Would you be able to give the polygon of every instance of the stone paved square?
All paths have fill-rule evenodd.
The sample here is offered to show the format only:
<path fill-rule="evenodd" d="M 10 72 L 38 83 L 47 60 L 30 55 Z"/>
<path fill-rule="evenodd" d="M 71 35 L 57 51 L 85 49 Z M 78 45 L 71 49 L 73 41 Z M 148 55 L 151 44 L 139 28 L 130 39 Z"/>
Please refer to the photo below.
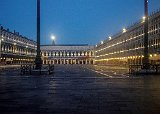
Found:
<path fill-rule="evenodd" d="M 52 75 L 31 76 L 27 75 L 25 76 L 19 75 L 19 72 L 17 72 L 17 68 L 3 70 L 0 75 L 0 113 L 3 114 L 26 114 L 35 114 L 33 113 L 42 114 L 50 113 L 57 114 L 136 114 L 150 114 L 154 113 L 156 114 L 160 113 L 160 76 L 150 76 L 128 77 L 113 77 L 111 78 L 94 72 L 88 69 L 79 65 L 56 65 L 55 68 L 55 73 Z"/>

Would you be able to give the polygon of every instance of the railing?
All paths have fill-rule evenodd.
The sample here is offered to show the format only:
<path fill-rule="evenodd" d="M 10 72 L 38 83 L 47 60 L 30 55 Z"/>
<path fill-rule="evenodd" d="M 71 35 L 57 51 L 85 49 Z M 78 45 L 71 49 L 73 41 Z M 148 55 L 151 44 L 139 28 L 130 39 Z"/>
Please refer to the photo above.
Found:
<path fill-rule="evenodd" d="M 30 63 L 29 65 L 21 65 L 21 69 L 20 67 L 21 71 L 21 75 L 22 73 L 23 75 L 29 73 L 31 76 L 32 72 L 32 66 L 34 70 L 34 65 L 33 67 Z"/>
<path fill-rule="evenodd" d="M 146 68 L 142 65 L 129 65 L 129 73 L 132 74 L 148 74 L 146 73 L 151 74 L 159 74 L 160 72 L 160 65 L 154 64 L 155 65 L 150 64 L 148 69 L 144 69 Z"/>
<path fill-rule="evenodd" d="M 45 74 L 49 74 L 49 75 L 54 73 L 54 65 L 47 64 L 49 65 L 45 66 L 42 66 L 41 69 L 37 69 L 36 70 L 35 65 L 31 64 L 26 64 L 28 65 L 21 65 L 21 69 L 20 67 L 21 72 L 20 70 L 21 75 L 30 74 L 28 75 L 36 74 L 40 74 L 38 75 Z"/>

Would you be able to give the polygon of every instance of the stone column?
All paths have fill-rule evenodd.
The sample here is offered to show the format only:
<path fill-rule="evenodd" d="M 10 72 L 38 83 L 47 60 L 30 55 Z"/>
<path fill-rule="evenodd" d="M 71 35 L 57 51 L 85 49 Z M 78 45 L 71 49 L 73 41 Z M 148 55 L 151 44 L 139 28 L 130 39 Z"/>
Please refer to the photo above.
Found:
<path fill-rule="evenodd" d="M 40 45 L 40 0 L 37 0 L 37 53 L 35 61 L 36 67 L 36 69 L 41 69 L 42 65 L 41 55 L 40 52 L 41 54 Z"/>

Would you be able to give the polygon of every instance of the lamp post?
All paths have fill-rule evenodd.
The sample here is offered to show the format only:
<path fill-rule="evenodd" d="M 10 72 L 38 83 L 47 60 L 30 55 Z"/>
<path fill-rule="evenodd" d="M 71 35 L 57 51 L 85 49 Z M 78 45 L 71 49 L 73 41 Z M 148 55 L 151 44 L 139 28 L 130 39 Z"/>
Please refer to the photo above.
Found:
<path fill-rule="evenodd" d="M 144 20 L 145 18 L 144 23 L 144 56 L 143 63 L 144 69 L 149 69 L 149 60 L 148 47 L 148 0 L 144 0 L 144 11 L 145 15 Z"/>
<path fill-rule="evenodd" d="M 40 0 L 37 0 L 37 53 L 35 61 L 36 67 L 36 69 L 41 69 L 42 65 L 41 53 L 40 46 Z"/>
<path fill-rule="evenodd" d="M 52 35 L 51 37 L 52 43 L 52 45 L 55 45 L 55 36 Z"/>

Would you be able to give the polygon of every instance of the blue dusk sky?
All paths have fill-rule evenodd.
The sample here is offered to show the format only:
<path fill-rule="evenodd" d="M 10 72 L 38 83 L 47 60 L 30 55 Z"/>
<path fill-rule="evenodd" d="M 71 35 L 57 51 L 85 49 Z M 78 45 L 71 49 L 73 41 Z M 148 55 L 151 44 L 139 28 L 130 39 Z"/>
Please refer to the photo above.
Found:
<path fill-rule="evenodd" d="M 41 0 L 41 44 L 51 44 L 51 40 L 50 36 L 55 34 L 56 38 L 56 44 L 85 44 L 94 45 L 105 39 L 109 36 L 113 35 L 119 31 L 124 27 L 130 25 L 138 20 L 143 17 L 144 13 L 144 0 Z M 8 28 L 12 31 L 15 30 L 22 35 L 34 40 L 36 40 L 36 0 L 0 0 L 0 23 L 4 28 Z M 149 0 L 149 11 L 150 13 L 160 8 L 160 0 Z"/>

